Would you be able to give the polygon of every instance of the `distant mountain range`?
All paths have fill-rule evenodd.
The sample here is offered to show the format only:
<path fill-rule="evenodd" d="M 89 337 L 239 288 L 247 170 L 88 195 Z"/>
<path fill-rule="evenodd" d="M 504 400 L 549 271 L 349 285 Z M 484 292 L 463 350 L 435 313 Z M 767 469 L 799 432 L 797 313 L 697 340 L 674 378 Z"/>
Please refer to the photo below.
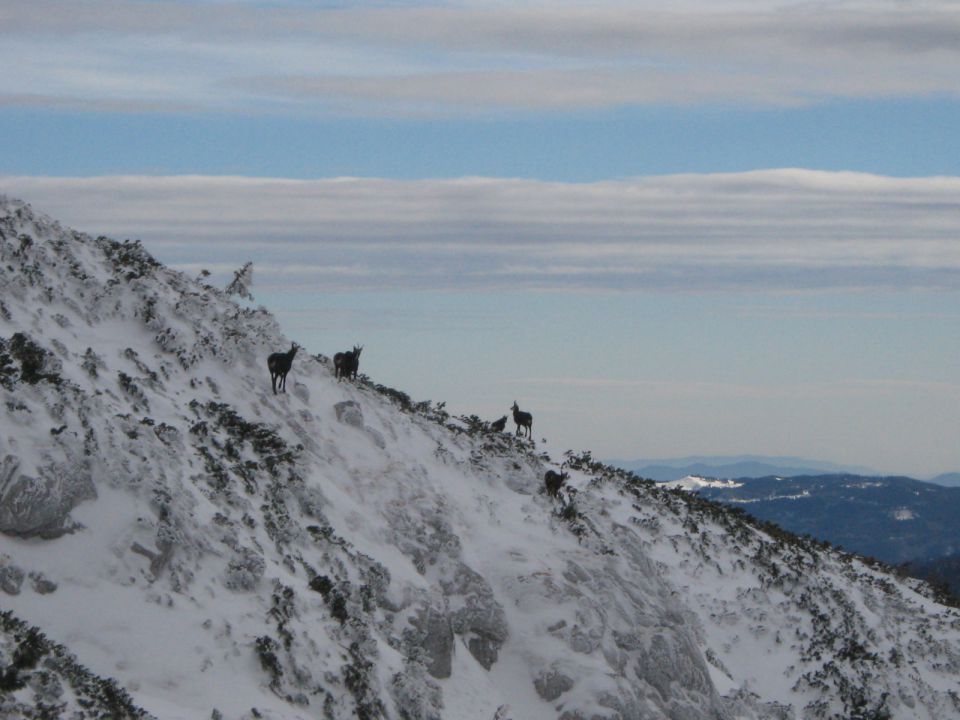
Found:
<path fill-rule="evenodd" d="M 610 460 L 610 464 L 629 470 L 642 477 L 661 482 L 667 482 L 691 476 L 728 479 L 733 478 L 779 476 L 808 476 L 824 474 L 843 473 L 866 475 L 875 475 L 877 471 L 866 467 L 842 465 L 825 461 L 812 460 L 796 457 L 782 456 L 738 455 L 734 456 L 695 456 L 667 459 Z"/>
<path fill-rule="evenodd" d="M 758 519 L 771 521 L 789 531 L 827 541 L 866 556 L 871 556 L 891 564 L 939 558 L 960 551 L 960 488 L 947 487 L 904 477 L 881 477 L 845 474 L 790 477 L 742 478 L 728 482 L 688 478 L 667 483 L 731 506 L 740 507 Z"/>
<path fill-rule="evenodd" d="M 771 521 L 792 532 L 804 534 L 895 565 L 906 563 L 909 574 L 947 586 L 954 596 L 960 597 L 960 522 L 960 473 L 945 473 L 923 481 L 905 477 L 881 477 L 875 470 L 801 458 L 745 455 L 741 456 L 699 456 L 652 460 L 614 460 L 610 463 L 648 478 L 744 509 L 758 519 Z"/>
<path fill-rule="evenodd" d="M 630 471 L 642 477 L 661 482 L 668 482 L 691 476 L 724 479 L 775 477 L 792 477 L 842 474 L 876 476 L 884 474 L 870 467 L 845 465 L 824 461 L 788 456 L 737 455 L 733 456 L 692 456 L 680 458 L 660 459 L 609 460 L 610 464 Z M 926 481 L 949 487 L 960 487 L 960 472 L 940 474 Z"/>
<path fill-rule="evenodd" d="M 930 479 L 930 482 L 950 487 L 960 487 L 960 473 L 956 472 L 945 473 Z"/>

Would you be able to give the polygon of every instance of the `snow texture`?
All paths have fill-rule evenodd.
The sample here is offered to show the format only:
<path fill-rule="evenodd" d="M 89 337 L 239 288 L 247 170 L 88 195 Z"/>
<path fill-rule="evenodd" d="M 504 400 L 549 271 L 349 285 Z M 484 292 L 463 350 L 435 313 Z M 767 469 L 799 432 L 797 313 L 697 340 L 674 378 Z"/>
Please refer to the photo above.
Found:
<path fill-rule="evenodd" d="M 678 490 L 663 488 L 593 461 L 588 453 L 559 453 L 446 411 L 365 379 L 337 383 L 329 359 L 303 351 L 294 358 L 289 393 L 272 394 L 265 358 L 291 346 L 268 311 L 236 304 L 229 293 L 165 268 L 137 243 L 90 237 L 61 227 L 17 200 L 0 200 L 0 602 L 10 611 L 0 636 L 3 717 L 97 717 L 96 706 L 112 717 L 202 718 L 245 719 L 368 718 L 470 720 L 593 720 L 877 717 L 935 719 L 960 717 L 960 613 L 935 603 L 927 586 Z M 563 462 L 570 477 L 556 500 L 543 491 L 543 474 Z M 249 267 L 231 291 L 248 291 Z M 34 626 L 51 640 L 40 652 Z"/>

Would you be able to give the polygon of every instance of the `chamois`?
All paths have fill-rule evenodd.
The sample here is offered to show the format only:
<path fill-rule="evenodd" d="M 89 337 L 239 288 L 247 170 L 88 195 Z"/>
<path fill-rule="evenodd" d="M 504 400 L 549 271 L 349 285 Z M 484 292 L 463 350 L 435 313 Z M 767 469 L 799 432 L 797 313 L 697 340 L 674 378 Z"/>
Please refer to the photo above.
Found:
<path fill-rule="evenodd" d="M 359 363 L 359 358 L 363 347 L 355 345 L 351 351 L 339 352 L 335 354 L 334 358 L 335 376 L 338 380 L 343 378 L 356 379 Z"/>
<path fill-rule="evenodd" d="M 515 401 L 511 409 L 513 413 L 513 419 L 517 426 L 516 435 L 522 435 L 522 429 L 526 427 L 526 436 L 531 438 L 532 428 L 532 414 L 526 412 L 520 411 L 516 401 Z"/>
<path fill-rule="evenodd" d="M 503 432 L 507 421 L 507 417 L 505 414 L 503 417 L 490 423 L 490 427 L 491 431 L 498 432 Z"/>
<path fill-rule="evenodd" d="M 296 343 L 291 343 L 291 349 L 287 352 L 273 353 L 268 357 L 267 364 L 270 372 L 273 390 L 274 394 L 277 394 L 278 378 L 281 391 L 285 392 L 286 377 L 292 366 L 293 359 L 299 347 Z"/>
<path fill-rule="evenodd" d="M 564 464 L 561 464 L 559 473 L 553 470 L 549 470 L 545 473 L 544 480 L 545 489 L 548 494 L 555 498 L 559 497 L 559 492 L 565 481 L 569 479 L 569 475 L 563 471 Z"/>

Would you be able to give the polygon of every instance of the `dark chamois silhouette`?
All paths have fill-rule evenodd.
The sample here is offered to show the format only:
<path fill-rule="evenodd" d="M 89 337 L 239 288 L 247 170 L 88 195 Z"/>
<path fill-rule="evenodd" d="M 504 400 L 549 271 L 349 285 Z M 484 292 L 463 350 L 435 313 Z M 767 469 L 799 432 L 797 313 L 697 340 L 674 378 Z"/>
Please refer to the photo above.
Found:
<path fill-rule="evenodd" d="M 278 378 L 281 391 L 285 392 L 286 377 L 291 368 L 294 357 L 299 347 L 296 343 L 292 343 L 290 351 L 283 353 L 274 353 L 269 356 L 267 362 L 268 368 L 270 372 L 273 390 L 274 394 L 277 394 Z"/>
<path fill-rule="evenodd" d="M 569 479 L 569 475 L 563 471 L 564 465 L 561 465 L 559 473 L 553 470 L 549 470 L 545 473 L 544 480 L 546 491 L 549 495 L 555 498 L 559 497 L 559 491 L 567 479 Z"/>
<path fill-rule="evenodd" d="M 335 354 L 334 358 L 335 376 L 338 380 L 343 378 L 354 379 L 356 378 L 359 365 L 359 358 L 363 347 L 355 345 L 351 351 L 339 352 Z"/>
<path fill-rule="evenodd" d="M 515 435 L 522 435 L 522 429 L 526 427 L 526 436 L 531 438 L 532 428 L 532 414 L 526 412 L 520 411 L 516 401 L 515 401 L 511 409 L 513 413 L 513 419 L 517 426 Z"/>
<path fill-rule="evenodd" d="M 495 432 L 503 432 L 507 421 L 507 416 L 505 415 L 497 420 L 493 421 L 490 425 L 490 429 Z"/>

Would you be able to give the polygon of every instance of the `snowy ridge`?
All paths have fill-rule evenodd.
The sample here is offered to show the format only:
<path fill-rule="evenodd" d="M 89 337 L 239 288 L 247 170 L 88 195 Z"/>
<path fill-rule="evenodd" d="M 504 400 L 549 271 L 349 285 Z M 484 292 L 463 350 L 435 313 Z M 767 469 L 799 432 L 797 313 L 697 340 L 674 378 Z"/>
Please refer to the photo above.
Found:
<path fill-rule="evenodd" d="M 136 705 L 157 718 L 371 718 L 469 720 L 698 718 L 960 717 L 960 613 L 931 601 L 925 586 L 779 531 L 681 491 L 672 491 L 593 462 L 588 454 L 551 458 L 538 446 L 487 430 L 476 418 L 451 419 L 441 410 L 368 382 L 336 382 L 328 359 L 301 351 L 294 359 L 288 394 L 272 395 L 265 358 L 291 346 L 267 311 L 240 307 L 224 292 L 165 269 L 139 246 L 67 231 L 16 200 L 0 200 L 0 482 L 0 606 L 65 646 L 94 674 L 115 680 Z M 5 669 L 0 715 L 38 718 L 42 707 L 59 707 L 64 717 L 97 717 L 67 674 L 24 661 L 22 634 L 0 634 L 0 673 Z M 543 473 L 563 460 L 571 477 L 560 501 L 542 494 Z"/>

